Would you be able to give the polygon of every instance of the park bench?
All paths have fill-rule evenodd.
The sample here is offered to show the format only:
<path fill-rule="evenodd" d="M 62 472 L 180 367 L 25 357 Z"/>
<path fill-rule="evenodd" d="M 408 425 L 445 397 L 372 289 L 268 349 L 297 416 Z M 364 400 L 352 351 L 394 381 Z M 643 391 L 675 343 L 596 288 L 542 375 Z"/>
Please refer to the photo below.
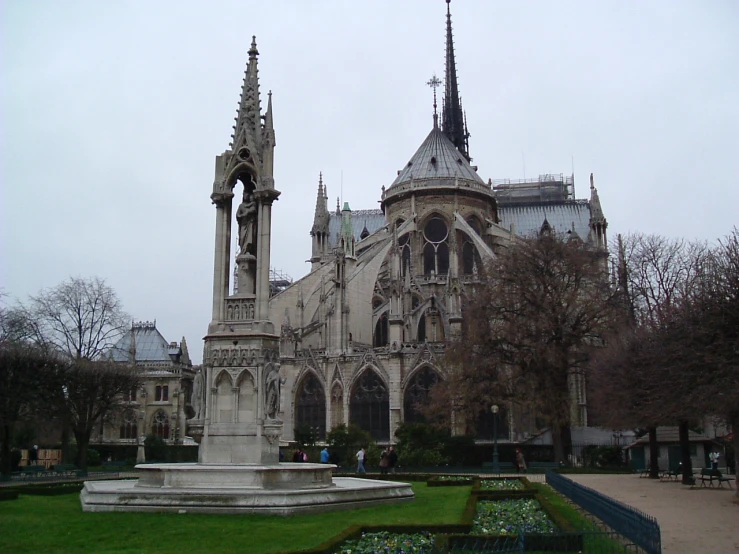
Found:
<path fill-rule="evenodd" d="M 501 472 L 508 472 L 512 470 L 517 467 L 511 462 L 498 462 L 498 465 Z M 493 466 L 494 466 L 493 462 L 483 462 L 482 467 L 485 469 L 492 470 Z"/>
<path fill-rule="evenodd" d="M 29 466 L 21 466 L 21 474 L 34 475 L 48 470 L 42 465 L 31 465 Z"/>
<path fill-rule="evenodd" d="M 660 470 L 660 480 L 678 480 L 682 475 L 682 470 L 678 468 L 679 469 L 674 469 Z"/>
<path fill-rule="evenodd" d="M 700 477 L 701 481 L 701 486 L 706 488 L 706 481 L 709 487 L 713 487 L 714 479 L 718 484 L 719 488 L 723 488 L 723 482 L 728 483 L 730 489 L 732 487 L 730 482 L 734 480 L 733 477 L 723 475 L 720 470 L 716 469 L 716 470 L 708 468 L 702 468 Z"/>

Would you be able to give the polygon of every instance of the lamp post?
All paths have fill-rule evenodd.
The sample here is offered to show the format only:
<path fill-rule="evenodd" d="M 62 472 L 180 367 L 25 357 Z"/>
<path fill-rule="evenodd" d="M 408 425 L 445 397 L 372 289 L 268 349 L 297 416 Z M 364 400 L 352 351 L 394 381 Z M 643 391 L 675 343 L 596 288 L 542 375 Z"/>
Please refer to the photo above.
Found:
<path fill-rule="evenodd" d="M 493 473 L 500 474 L 499 458 L 497 438 L 497 414 L 499 410 L 499 406 L 495 404 L 491 406 L 491 410 L 493 414 L 493 438 L 494 442 L 493 459 Z"/>

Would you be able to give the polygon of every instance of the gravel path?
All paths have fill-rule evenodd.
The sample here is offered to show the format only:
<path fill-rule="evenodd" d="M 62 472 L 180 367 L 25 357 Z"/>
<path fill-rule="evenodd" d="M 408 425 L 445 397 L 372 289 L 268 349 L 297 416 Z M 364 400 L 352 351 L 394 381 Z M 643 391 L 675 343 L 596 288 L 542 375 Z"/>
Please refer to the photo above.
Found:
<path fill-rule="evenodd" d="M 567 474 L 569 478 L 656 518 L 661 528 L 663 554 L 691 554 L 695 553 L 718 554 L 739 553 L 739 503 L 734 490 L 723 488 L 692 488 L 675 481 L 663 481 L 640 478 L 635 475 L 579 475 Z"/>

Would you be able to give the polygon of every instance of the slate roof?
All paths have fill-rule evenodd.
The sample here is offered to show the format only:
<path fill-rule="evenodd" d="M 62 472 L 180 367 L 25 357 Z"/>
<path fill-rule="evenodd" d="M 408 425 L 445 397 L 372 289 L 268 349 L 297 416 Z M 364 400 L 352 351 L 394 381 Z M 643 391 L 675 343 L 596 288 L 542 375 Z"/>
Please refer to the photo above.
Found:
<path fill-rule="evenodd" d="M 657 443 L 679 443 L 679 427 L 665 427 L 657 427 Z M 710 442 L 712 439 L 701 434 L 689 430 L 689 442 Z M 628 446 L 627 448 L 649 444 L 649 436 L 646 434 Z"/>
<path fill-rule="evenodd" d="M 538 233 L 545 219 L 554 228 L 556 233 L 565 233 L 572 230 L 573 224 L 575 232 L 581 240 L 586 241 L 589 233 L 590 207 L 588 200 L 566 200 L 568 201 L 530 204 L 520 204 L 498 205 L 499 224 L 509 230 L 511 222 L 515 224 L 515 231 L 518 236 L 525 236 Z"/>
<path fill-rule="evenodd" d="M 360 241 L 360 236 L 365 226 L 365 224 L 370 235 L 386 225 L 386 221 L 384 213 L 378 209 L 371 209 L 367 210 L 358 210 L 352 211 L 352 231 L 356 242 Z M 329 247 L 333 248 L 338 245 L 341 226 L 342 216 L 332 212 L 329 219 Z"/>
<path fill-rule="evenodd" d="M 170 353 L 175 354 L 179 352 L 179 346 L 174 353 L 169 344 L 157 329 L 153 323 L 138 323 L 133 325 L 133 328 L 120 339 L 113 349 L 113 360 L 119 362 L 127 362 L 129 359 L 129 351 L 131 344 L 132 332 L 134 335 L 136 348 L 135 357 L 137 362 L 171 362 Z"/>
<path fill-rule="evenodd" d="M 411 180 L 438 179 L 460 179 L 477 182 L 484 185 L 485 183 L 464 157 L 456 148 L 452 142 L 438 128 L 434 128 L 396 178 L 391 187 Z"/>

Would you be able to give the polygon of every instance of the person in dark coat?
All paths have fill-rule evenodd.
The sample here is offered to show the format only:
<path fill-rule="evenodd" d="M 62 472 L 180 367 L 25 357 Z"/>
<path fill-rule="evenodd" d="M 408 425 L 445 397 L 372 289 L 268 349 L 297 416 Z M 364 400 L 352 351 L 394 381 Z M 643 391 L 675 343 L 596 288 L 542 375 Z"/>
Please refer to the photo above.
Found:
<path fill-rule="evenodd" d="M 393 446 L 390 446 L 388 453 L 388 468 L 391 473 L 395 473 L 395 470 L 398 459 L 398 455 Z"/>

